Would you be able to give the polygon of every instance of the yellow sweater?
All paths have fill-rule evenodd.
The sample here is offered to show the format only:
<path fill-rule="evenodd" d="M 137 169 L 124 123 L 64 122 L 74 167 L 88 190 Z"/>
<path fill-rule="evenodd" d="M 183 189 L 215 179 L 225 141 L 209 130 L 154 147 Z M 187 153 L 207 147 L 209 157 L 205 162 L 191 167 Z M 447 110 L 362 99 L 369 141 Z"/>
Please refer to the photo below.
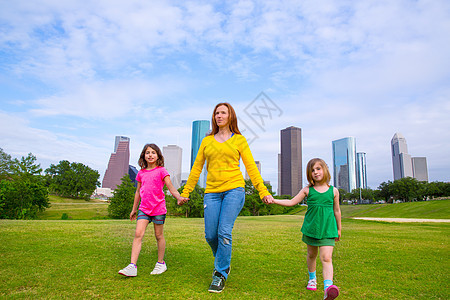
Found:
<path fill-rule="evenodd" d="M 230 190 L 239 187 L 245 187 L 245 182 L 240 169 L 239 162 L 241 157 L 254 187 L 258 190 L 260 198 L 270 195 L 258 170 L 245 137 L 239 134 L 234 134 L 231 138 L 222 143 L 218 142 L 213 135 L 206 136 L 203 140 L 201 144 L 187 182 L 181 195 L 183 197 L 188 197 L 190 192 L 192 191 L 197 183 L 206 158 L 208 172 L 205 193 L 218 193 Z"/>

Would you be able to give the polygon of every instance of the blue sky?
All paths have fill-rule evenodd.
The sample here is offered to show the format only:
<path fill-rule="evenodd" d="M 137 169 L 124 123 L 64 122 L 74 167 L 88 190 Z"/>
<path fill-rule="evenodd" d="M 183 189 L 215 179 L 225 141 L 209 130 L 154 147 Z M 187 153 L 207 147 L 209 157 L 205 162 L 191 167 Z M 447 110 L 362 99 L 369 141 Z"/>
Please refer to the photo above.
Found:
<path fill-rule="evenodd" d="M 450 181 L 450 2 L 445 0 L 421 1 L 400 0 L 378 1 L 176 1 L 12 1 L 0 0 L 0 147 L 15 158 L 34 153 L 43 169 L 62 160 L 81 162 L 100 172 L 102 179 L 117 135 L 130 136 L 131 164 L 136 165 L 142 146 L 149 141 L 162 146 L 175 143 L 183 148 L 183 173 L 189 171 L 192 120 L 211 119 L 212 110 L 217 102 L 228 101 L 234 106 L 241 121 L 253 136 L 251 147 L 255 159 L 262 162 L 262 177 L 277 187 L 277 158 L 281 129 L 291 126 L 302 127 L 303 165 L 312 157 L 322 157 L 332 166 L 331 141 L 349 136 L 355 136 L 358 152 L 366 152 L 369 187 L 376 188 L 381 182 L 393 179 L 390 140 L 397 131 L 405 135 L 411 156 L 426 156 L 430 181 Z M 257 106 L 262 91 L 278 109 L 259 126 L 247 113 Z"/>

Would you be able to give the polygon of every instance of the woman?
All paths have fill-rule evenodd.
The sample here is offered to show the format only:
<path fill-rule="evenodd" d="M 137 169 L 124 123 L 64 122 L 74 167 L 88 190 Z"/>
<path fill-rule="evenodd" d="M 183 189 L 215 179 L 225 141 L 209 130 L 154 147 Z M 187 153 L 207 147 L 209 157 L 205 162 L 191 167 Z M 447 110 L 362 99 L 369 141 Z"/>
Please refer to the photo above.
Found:
<path fill-rule="evenodd" d="M 235 221 L 245 203 L 245 183 L 240 168 L 239 162 L 241 158 L 253 184 L 263 201 L 267 203 L 272 202 L 273 198 L 265 186 L 256 165 L 246 140 L 241 134 L 238 128 L 236 115 L 232 106 L 228 103 L 218 103 L 214 109 L 212 119 L 212 132 L 203 139 L 188 179 L 181 196 L 187 198 L 189 194 L 194 188 L 198 180 L 206 159 L 208 172 L 204 200 L 205 237 L 212 250 L 215 259 L 214 266 L 213 279 L 208 292 L 220 293 L 223 289 L 225 282 L 229 274 L 232 248 L 232 231 Z"/>

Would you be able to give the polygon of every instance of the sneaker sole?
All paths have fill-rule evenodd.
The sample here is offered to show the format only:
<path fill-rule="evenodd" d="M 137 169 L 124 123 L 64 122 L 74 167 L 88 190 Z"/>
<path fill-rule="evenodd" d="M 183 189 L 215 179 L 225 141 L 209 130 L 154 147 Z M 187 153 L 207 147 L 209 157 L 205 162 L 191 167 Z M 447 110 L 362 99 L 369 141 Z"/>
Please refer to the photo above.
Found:
<path fill-rule="evenodd" d="M 159 275 L 167 271 L 167 269 L 161 272 L 157 273 L 150 272 L 152 273 L 149 274 L 154 275 Z"/>
<path fill-rule="evenodd" d="M 208 292 L 213 293 L 220 293 L 224 290 L 222 289 L 223 290 L 218 291 L 220 290 L 208 290 Z"/>
<path fill-rule="evenodd" d="M 150 275 L 159 275 L 165 273 L 166 271 L 159 273 L 150 273 Z"/>
<path fill-rule="evenodd" d="M 129 275 L 119 272 L 120 275 L 127 277 L 135 277 L 138 275 Z"/>
<path fill-rule="evenodd" d="M 332 285 L 334 286 L 330 286 L 327 291 L 327 297 L 323 300 L 332 300 L 338 297 L 339 293 L 339 289 L 336 286 Z"/>
<path fill-rule="evenodd" d="M 308 288 L 307 286 L 307 290 L 315 291 L 318 289 L 316 288 Z"/>

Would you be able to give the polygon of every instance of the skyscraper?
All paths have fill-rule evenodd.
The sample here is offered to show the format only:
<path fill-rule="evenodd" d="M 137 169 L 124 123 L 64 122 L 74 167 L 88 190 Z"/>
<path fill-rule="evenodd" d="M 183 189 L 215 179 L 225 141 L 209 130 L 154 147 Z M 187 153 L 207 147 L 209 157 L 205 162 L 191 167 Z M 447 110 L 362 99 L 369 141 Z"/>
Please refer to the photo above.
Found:
<path fill-rule="evenodd" d="M 193 121 L 192 132 L 191 155 L 191 163 L 190 167 L 192 168 L 202 141 L 205 136 L 209 133 L 210 129 L 210 121 L 206 120 L 197 120 Z M 207 187 L 206 186 L 206 178 L 207 174 L 206 167 L 206 162 L 203 169 L 203 170 L 199 178 L 198 184 L 203 188 Z"/>
<path fill-rule="evenodd" d="M 357 175 L 357 188 L 367 189 L 367 182 L 366 163 L 366 153 L 362 152 L 357 152 L 357 163 L 356 167 Z"/>
<path fill-rule="evenodd" d="M 292 126 L 281 130 L 281 153 L 279 161 L 280 174 L 281 176 L 279 191 L 280 195 L 287 195 L 294 196 L 302 189 L 302 151 L 301 128 Z"/>
<path fill-rule="evenodd" d="M 412 159 L 413 177 L 420 181 L 424 181 L 428 182 L 428 178 L 427 165 L 426 157 L 413 157 Z"/>
<path fill-rule="evenodd" d="M 428 176 L 427 157 L 412 157 L 408 152 L 408 148 L 406 145 L 406 140 L 401 133 L 398 132 L 393 135 L 391 142 L 392 158 L 392 167 L 394 170 L 394 180 L 395 180 L 407 177 L 411 177 L 415 178 L 420 181 L 428 181 Z"/>
<path fill-rule="evenodd" d="M 350 192 L 357 187 L 356 170 L 356 141 L 354 137 L 347 137 L 342 139 L 336 140 L 332 142 L 333 166 L 333 176 L 334 186 L 339 189 L 340 188 L 344 189 L 346 192 Z"/>
<path fill-rule="evenodd" d="M 170 175 L 173 186 L 177 189 L 181 186 L 181 182 L 182 160 L 182 148 L 176 145 L 169 145 L 163 147 L 163 154 L 165 161 L 165 167 Z"/>
<path fill-rule="evenodd" d="M 137 183 L 136 179 L 138 172 L 137 168 L 131 165 L 129 165 L 128 174 L 130 178 L 131 181 L 135 187 L 137 187 Z"/>
<path fill-rule="evenodd" d="M 411 177 L 415 178 L 420 181 L 428 181 L 428 175 L 426 157 L 412 157 L 408 153 L 406 141 L 405 137 L 400 133 L 395 133 L 391 141 L 391 145 L 392 157 L 394 180 L 396 180 L 407 177 Z"/>
<path fill-rule="evenodd" d="M 412 162 L 411 157 L 408 153 L 407 147 L 406 140 L 401 133 L 395 133 L 391 141 L 391 148 L 392 156 L 393 170 L 394 180 L 400 179 L 406 177 L 413 177 Z"/>
<path fill-rule="evenodd" d="M 124 175 L 128 174 L 129 168 L 129 156 L 130 158 L 129 145 L 130 140 L 128 137 L 120 136 L 116 136 L 115 141 L 114 151 L 111 155 L 102 183 L 102 187 L 105 188 L 116 189 L 121 183 L 121 179 Z"/>

